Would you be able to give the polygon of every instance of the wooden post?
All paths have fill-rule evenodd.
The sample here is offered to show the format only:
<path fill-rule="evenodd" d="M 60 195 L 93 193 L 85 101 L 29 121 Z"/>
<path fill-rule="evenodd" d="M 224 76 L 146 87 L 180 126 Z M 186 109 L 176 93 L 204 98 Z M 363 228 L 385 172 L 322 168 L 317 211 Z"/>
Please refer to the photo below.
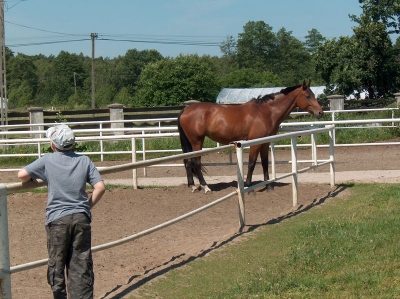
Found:
<path fill-rule="evenodd" d="M 7 199 L 7 190 L 6 185 L 0 183 L 0 298 L 11 299 L 11 284 L 10 261 L 9 245 L 8 222 Z"/>
<path fill-rule="evenodd" d="M 41 107 L 30 107 L 28 110 L 29 114 L 30 124 L 43 124 L 44 122 L 43 112 L 43 108 Z M 29 130 L 33 131 L 44 130 L 43 125 L 38 125 L 36 126 L 31 126 L 31 129 Z M 32 134 L 32 137 L 35 138 L 42 138 L 43 136 L 43 134 Z"/>
<path fill-rule="evenodd" d="M 121 104 L 116 103 L 114 104 L 108 105 L 108 107 L 110 110 L 110 121 L 114 121 L 119 120 L 123 121 L 124 119 L 124 114 L 123 110 L 124 106 Z M 111 123 L 111 128 L 115 130 L 114 133 L 114 135 L 122 135 L 125 133 L 122 131 L 118 131 L 119 128 L 124 128 L 124 123 L 122 122 L 115 122 Z"/>
<path fill-rule="evenodd" d="M 329 101 L 330 110 L 344 110 L 344 96 L 342 95 L 329 95 L 331 96 L 327 96 L 327 98 Z"/>
<path fill-rule="evenodd" d="M 400 93 L 395 93 L 394 96 L 395 96 L 397 108 L 399 108 L 400 106 Z"/>

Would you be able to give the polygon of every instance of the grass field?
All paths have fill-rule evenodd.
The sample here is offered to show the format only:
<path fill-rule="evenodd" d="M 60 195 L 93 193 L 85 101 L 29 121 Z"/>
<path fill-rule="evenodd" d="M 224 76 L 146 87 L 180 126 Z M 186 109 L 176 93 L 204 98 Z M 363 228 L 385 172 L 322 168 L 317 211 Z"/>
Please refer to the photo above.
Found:
<path fill-rule="evenodd" d="M 244 241 L 227 245 L 210 255 L 190 263 L 186 266 L 168 272 L 164 277 L 146 285 L 140 291 L 140 298 L 322 298 L 400 298 L 400 184 L 357 184 L 339 186 L 349 191 L 348 195 L 332 199 L 294 217 L 289 218 L 277 224 L 260 227 L 246 237 Z"/>

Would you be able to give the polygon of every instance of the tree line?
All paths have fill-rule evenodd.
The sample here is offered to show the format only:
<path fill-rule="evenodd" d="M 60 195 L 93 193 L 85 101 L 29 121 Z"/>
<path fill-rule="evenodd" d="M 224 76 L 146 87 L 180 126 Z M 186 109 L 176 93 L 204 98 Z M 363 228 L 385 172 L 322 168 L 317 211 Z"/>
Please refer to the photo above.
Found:
<path fill-rule="evenodd" d="M 400 41 L 392 42 L 391 34 L 399 34 L 400 0 L 351 0 L 360 2 L 363 11 L 360 16 L 348 15 L 355 24 L 352 36 L 327 39 L 315 28 L 310 29 L 304 41 L 299 40 L 283 27 L 274 32 L 272 27 L 263 21 L 250 21 L 245 24 L 241 33 L 236 37 L 228 36 L 220 47 L 222 56 L 180 55 L 176 57 L 163 57 L 156 49 L 144 50 L 130 49 L 123 55 L 115 58 L 99 57 L 95 59 L 95 108 L 103 108 L 112 103 L 121 103 L 128 107 L 147 107 L 181 105 L 184 101 L 192 99 L 213 102 L 222 88 L 241 88 L 287 86 L 297 85 L 306 80 L 311 80 L 313 85 L 326 85 L 326 94 L 359 94 L 366 91 L 368 98 L 381 98 L 400 91 L 399 75 L 400 71 Z M 8 105 L 9 109 L 25 109 L 31 106 L 54 107 L 60 110 L 71 109 L 85 109 L 91 107 L 91 79 L 92 57 L 62 51 L 56 56 L 15 54 L 7 47 L 6 53 Z"/>

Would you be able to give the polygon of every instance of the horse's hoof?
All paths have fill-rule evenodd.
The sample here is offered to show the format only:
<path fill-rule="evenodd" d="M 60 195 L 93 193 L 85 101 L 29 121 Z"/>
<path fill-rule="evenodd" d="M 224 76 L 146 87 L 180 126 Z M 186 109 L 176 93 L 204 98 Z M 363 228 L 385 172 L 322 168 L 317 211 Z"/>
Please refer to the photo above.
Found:
<path fill-rule="evenodd" d="M 209 192 L 212 193 L 212 190 L 206 185 L 201 187 L 204 189 L 205 193 Z"/>
<path fill-rule="evenodd" d="M 199 191 L 199 189 L 195 186 L 191 186 L 192 188 L 192 193 Z"/>

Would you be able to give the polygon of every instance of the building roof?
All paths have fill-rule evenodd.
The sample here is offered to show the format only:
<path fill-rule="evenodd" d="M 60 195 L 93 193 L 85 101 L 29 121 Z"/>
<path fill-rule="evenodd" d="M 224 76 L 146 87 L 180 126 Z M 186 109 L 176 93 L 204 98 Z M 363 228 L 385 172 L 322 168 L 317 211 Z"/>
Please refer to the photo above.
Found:
<path fill-rule="evenodd" d="M 216 99 L 216 103 L 221 104 L 239 104 L 244 103 L 250 100 L 259 96 L 263 96 L 267 94 L 271 94 L 279 92 L 286 87 L 271 87 L 267 88 L 246 88 L 242 89 L 238 88 L 225 88 L 221 90 Z M 316 98 L 320 95 L 324 93 L 325 86 L 316 86 L 314 87 L 310 87 L 314 93 Z"/>

